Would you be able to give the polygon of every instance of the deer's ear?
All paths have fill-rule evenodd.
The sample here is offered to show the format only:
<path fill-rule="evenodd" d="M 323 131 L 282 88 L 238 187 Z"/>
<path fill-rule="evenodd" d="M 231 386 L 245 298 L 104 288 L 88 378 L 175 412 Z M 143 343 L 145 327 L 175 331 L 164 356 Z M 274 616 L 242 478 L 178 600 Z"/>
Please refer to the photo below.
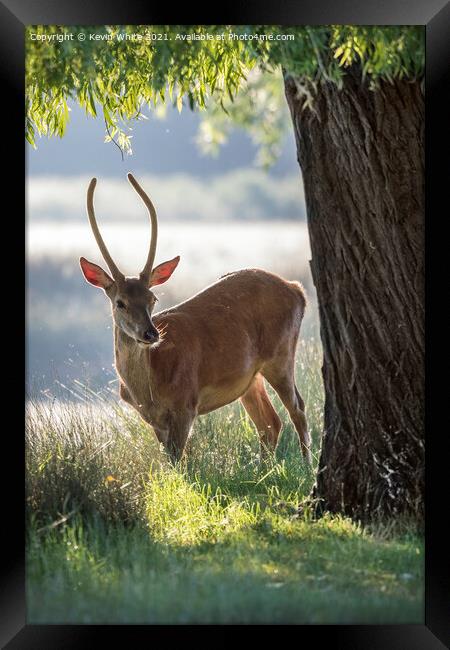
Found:
<path fill-rule="evenodd" d="M 91 284 L 98 287 L 105 289 L 109 288 L 113 283 L 112 278 L 99 266 L 89 261 L 83 257 L 79 259 L 81 269 L 86 280 Z"/>
<path fill-rule="evenodd" d="M 154 268 L 151 275 L 150 280 L 150 287 L 161 284 L 167 281 L 171 276 L 173 272 L 178 264 L 180 260 L 180 255 L 171 260 L 163 263 Z"/>

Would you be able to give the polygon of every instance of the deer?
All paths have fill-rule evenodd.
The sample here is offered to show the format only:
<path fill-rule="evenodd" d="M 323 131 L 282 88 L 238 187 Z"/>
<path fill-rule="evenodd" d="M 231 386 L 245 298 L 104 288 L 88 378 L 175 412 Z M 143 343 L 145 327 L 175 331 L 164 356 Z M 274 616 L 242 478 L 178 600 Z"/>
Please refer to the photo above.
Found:
<path fill-rule="evenodd" d="M 147 208 L 151 227 L 149 251 L 145 265 L 139 276 L 126 277 L 115 264 L 99 231 L 94 210 L 94 192 L 97 180 L 93 177 L 87 191 L 87 216 L 97 244 L 110 273 L 82 256 L 79 261 L 85 280 L 92 285 L 102 289 L 111 302 L 114 336 L 114 365 L 118 376 L 120 398 L 133 407 L 152 428 L 174 465 L 182 458 L 195 418 L 220 408 L 239 399 L 258 432 L 262 459 L 275 450 L 283 424 L 267 393 L 265 382 L 270 384 L 287 410 L 297 434 L 304 461 L 309 467 L 311 463 L 310 440 L 305 414 L 305 406 L 295 383 L 295 357 L 300 328 L 306 305 L 305 291 L 299 282 L 286 280 L 271 272 L 256 268 L 243 269 L 228 273 L 190 298 L 168 309 L 154 313 L 157 298 L 151 289 L 169 280 L 180 260 L 180 255 L 154 266 L 158 234 L 158 221 L 154 204 L 130 172 L 127 178 Z"/>

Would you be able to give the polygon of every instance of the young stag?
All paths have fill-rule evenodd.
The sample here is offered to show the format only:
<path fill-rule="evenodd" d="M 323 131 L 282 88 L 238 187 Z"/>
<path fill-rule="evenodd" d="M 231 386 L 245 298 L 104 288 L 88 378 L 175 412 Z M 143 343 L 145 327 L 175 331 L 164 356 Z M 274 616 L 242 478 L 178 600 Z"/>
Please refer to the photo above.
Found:
<path fill-rule="evenodd" d="M 181 457 L 195 417 L 217 409 L 239 398 L 258 430 L 262 452 L 275 449 L 281 428 L 281 422 L 266 392 L 264 378 L 274 388 L 288 412 L 298 434 L 302 451 L 306 461 L 310 464 L 310 442 L 304 411 L 304 404 L 295 384 L 294 371 L 296 345 L 306 303 L 301 285 L 260 269 L 246 269 L 230 273 L 184 302 L 164 311 L 153 314 L 156 298 L 151 288 L 169 280 L 179 261 L 179 256 L 153 267 L 157 243 L 157 216 L 152 202 L 132 175 L 128 173 L 128 179 L 147 207 L 151 224 L 151 240 L 147 261 L 139 277 L 125 277 L 119 270 L 110 255 L 97 226 L 93 203 L 96 178 L 91 180 L 87 194 L 87 210 L 90 224 L 101 253 L 110 270 L 111 276 L 100 267 L 82 257 L 80 263 L 85 279 L 92 285 L 102 288 L 111 301 L 114 326 L 115 366 L 120 380 L 120 397 L 134 407 L 146 422 L 150 424 L 174 461 Z"/>

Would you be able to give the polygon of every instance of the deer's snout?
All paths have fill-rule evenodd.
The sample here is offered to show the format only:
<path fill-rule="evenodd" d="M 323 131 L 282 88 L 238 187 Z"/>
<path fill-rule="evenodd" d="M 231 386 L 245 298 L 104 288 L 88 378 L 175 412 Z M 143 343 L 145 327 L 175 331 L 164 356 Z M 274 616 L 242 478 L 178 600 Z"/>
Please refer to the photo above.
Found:
<path fill-rule="evenodd" d="M 159 335 L 158 330 L 154 327 L 153 326 L 144 331 L 143 336 L 143 340 L 147 343 L 154 343 L 158 341 L 159 339 Z"/>

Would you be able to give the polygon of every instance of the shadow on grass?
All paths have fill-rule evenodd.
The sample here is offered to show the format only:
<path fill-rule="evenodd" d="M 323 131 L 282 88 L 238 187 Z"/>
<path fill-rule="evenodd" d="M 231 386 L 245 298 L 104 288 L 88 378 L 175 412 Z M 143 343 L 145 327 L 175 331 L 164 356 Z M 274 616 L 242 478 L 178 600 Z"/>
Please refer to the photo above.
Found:
<path fill-rule="evenodd" d="M 146 528 L 108 527 L 101 523 L 75 524 L 38 540 L 31 533 L 29 543 L 28 601 L 30 622 L 39 623 L 402 623 L 423 623 L 422 578 L 422 549 L 420 541 L 414 538 L 387 542 L 372 538 L 346 520 L 329 518 L 313 524 L 307 521 L 291 522 L 274 513 L 266 513 L 263 519 L 231 530 L 226 529 L 217 538 L 196 543 L 158 541 Z"/>

